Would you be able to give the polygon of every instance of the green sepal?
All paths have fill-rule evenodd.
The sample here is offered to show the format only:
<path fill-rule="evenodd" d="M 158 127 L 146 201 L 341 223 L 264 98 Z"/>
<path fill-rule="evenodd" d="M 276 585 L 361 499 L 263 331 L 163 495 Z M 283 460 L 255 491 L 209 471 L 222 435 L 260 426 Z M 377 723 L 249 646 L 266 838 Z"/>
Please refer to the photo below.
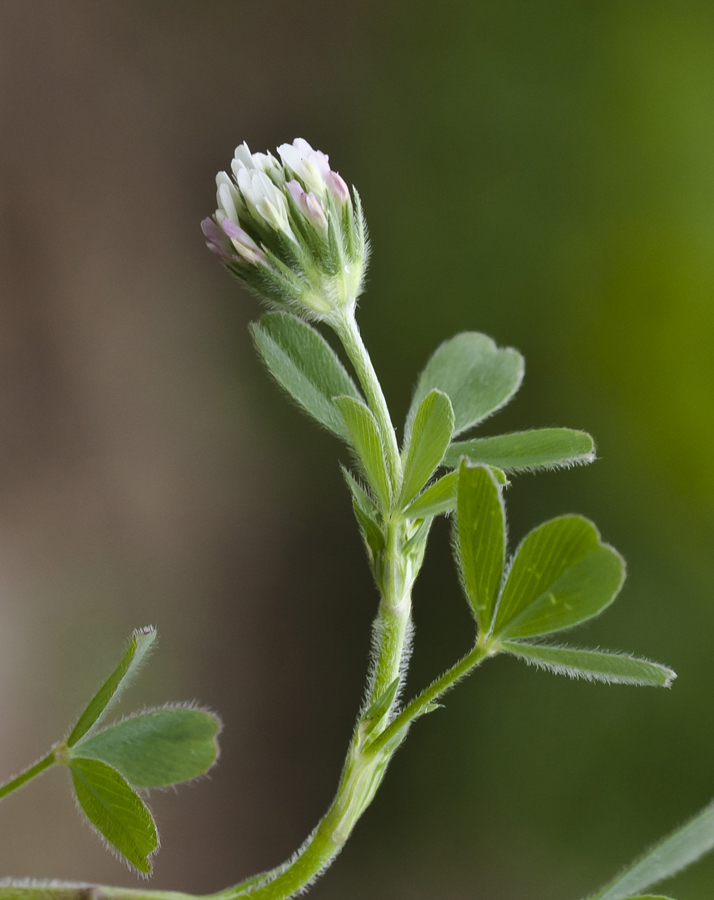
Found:
<path fill-rule="evenodd" d="M 538 469 L 554 469 L 589 463 L 595 459 L 595 449 L 593 439 L 588 433 L 562 428 L 551 428 L 526 431 L 453 443 L 446 452 L 443 464 L 447 466 L 457 466 L 461 457 L 466 457 L 473 463 L 481 463 L 496 466 L 508 472 L 528 471 Z"/>
<path fill-rule="evenodd" d="M 485 633 L 490 629 L 505 563 L 506 525 L 505 511 L 500 488 L 489 468 L 485 466 L 472 466 L 464 459 L 459 468 L 457 510 L 458 561 L 466 594 L 480 631 Z"/>
<path fill-rule="evenodd" d="M 418 407 L 430 391 L 437 389 L 447 394 L 452 404 L 454 415 L 454 435 L 472 427 L 506 404 L 518 390 L 524 374 L 524 361 L 520 353 L 512 348 L 498 348 L 491 338 L 478 332 L 463 332 L 441 344 L 429 360 L 419 379 L 407 419 L 406 433 L 409 434 Z"/>
<path fill-rule="evenodd" d="M 557 674 L 594 681 L 651 686 L 669 687 L 677 676 L 674 671 L 662 665 L 628 655 L 607 651 L 598 651 L 536 643 L 505 641 L 500 644 L 502 650 L 531 664 Z"/>
<path fill-rule="evenodd" d="M 206 773 L 214 764 L 219 753 L 217 737 L 221 729 L 221 723 L 217 716 L 204 710 L 194 708 L 166 707 L 132 716 L 78 743 L 70 752 L 69 759 L 96 759 L 102 761 L 118 771 L 135 787 L 164 787 L 191 780 Z"/>
<path fill-rule="evenodd" d="M 98 727 L 125 690 L 136 676 L 152 647 L 158 634 L 152 626 L 134 631 L 128 647 L 119 665 L 91 700 L 68 737 L 66 744 L 71 747 Z"/>
<path fill-rule="evenodd" d="M 441 463 L 452 437 L 454 425 L 454 415 L 448 395 L 435 389 L 424 398 L 417 409 L 410 433 L 404 466 L 404 476 L 399 501 L 399 507 L 404 508 L 416 497 Z"/>
<path fill-rule="evenodd" d="M 374 415 L 366 405 L 358 400 L 347 396 L 340 396 L 335 398 L 334 402 L 344 420 L 349 439 L 355 451 L 366 480 L 374 491 L 383 512 L 388 511 L 391 505 L 391 486 L 383 444 Z"/>
<path fill-rule="evenodd" d="M 569 628 L 599 614 L 613 602 L 622 586 L 625 576 L 625 560 L 611 547 L 603 543 L 594 524 L 582 516 L 563 516 L 547 522 L 530 532 L 517 549 L 497 607 L 493 631 L 501 639 L 533 637 Z"/>
<path fill-rule="evenodd" d="M 150 875 L 152 867 L 149 857 L 158 849 L 159 843 L 156 827 L 150 812 L 140 797 L 121 774 L 105 762 L 94 759 L 71 759 L 69 766 L 78 803 L 92 825 L 128 863 L 141 873 Z"/>
<path fill-rule="evenodd" d="M 343 417 L 333 403 L 333 397 L 348 396 L 359 401 L 361 396 L 356 386 L 333 350 L 315 328 L 286 312 L 273 312 L 265 315 L 258 322 L 251 325 L 251 332 L 256 346 L 268 369 L 282 387 L 291 395 L 298 405 L 321 424 L 338 436 L 349 442 L 349 434 L 345 426 Z"/>

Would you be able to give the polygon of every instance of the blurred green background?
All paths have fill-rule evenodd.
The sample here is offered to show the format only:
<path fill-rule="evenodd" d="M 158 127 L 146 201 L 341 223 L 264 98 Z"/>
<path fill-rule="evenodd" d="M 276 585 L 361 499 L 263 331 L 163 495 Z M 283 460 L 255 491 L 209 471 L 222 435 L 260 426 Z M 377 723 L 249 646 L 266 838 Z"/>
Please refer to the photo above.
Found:
<path fill-rule="evenodd" d="M 260 311 L 204 249 L 197 222 L 214 208 L 213 177 L 244 138 L 255 151 L 304 135 L 361 191 L 373 240 L 373 265 L 359 320 L 397 418 L 406 412 L 414 376 L 437 343 L 461 329 L 479 329 L 525 353 L 528 374 L 520 395 L 482 433 L 552 424 L 588 429 L 597 438 L 600 460 L 588 469 L 518 478 L 508 494 L 512 538 L 555 513 L 578 511 L 592 517 L 630 563 L 626 589 L 607 615 L 572 636 L 581 644 L 629 650 L 672 665 L 680 675 L 671 692 L 572 683 L 499 658 L 450 695 L 445 710 L 416 726 L 377 799 L 314 898 L 576 900 L 714 796 L 714 465 L 714 6 L 697 0 L 576 2 L 376 0 L 347 4 L 317 0 L 123 0 L 6 0 L 0 7 L 0 673 L 0 780 L 29 763 L 57 739 L 117 657 L 132 627 L 157 623 L 162 648 L 124 706 L 196 698 L 224 714 L 223 757 L 212 779 L 153 800 L 164 839 L 152 886 L 208 893 L 281 861 L 305 838 L 331 798 L 360 697 L 375 597 L 336 464 L 343 450 L 281 398 L 255 359 L 245 327 Z M 78 819 L 61 772 L 53 772 L 0 807 L 0 874 L 135 883 Z M 415 597 L 416 649 L 410 687 L 415 691 L 467 648 L 472 629 L 449 559 L 448 527 L 439 523 Z M 700 863 L 667 888 L 680 900 L 705 900 L 714 892 L 714 858 Z"/>

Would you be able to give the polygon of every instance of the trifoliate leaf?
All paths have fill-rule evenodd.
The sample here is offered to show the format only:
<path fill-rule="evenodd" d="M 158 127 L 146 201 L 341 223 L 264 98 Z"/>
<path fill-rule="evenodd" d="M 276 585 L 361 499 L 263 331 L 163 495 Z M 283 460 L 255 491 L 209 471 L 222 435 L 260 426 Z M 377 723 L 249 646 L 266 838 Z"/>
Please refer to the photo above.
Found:
<path fill-rule="evenodd" d="M 107 715 L 112 705 L 117 702 L 121 694 L 135 677 L 156 639 L 156 629 L 149 627 L 134 632 L 125 655 L 119 665 L 93 698 L 81 716 L 67 740 L 68 747 L 72 747 L 84 736 L 95 730 Z"/>
<path fill-rule="evenodd" d="M 412 426 L 408 448 L 404 465 L 404 477 L 399 502 L 401 509 L 409 504 L 424 486 L 441 463 L 452 436 L 454 421 L 453 411 L 448 396 L 441 391 L 433 390 L 424 399 L 419 406 Z"/>
<path fill-rule="evenodd" d="M 517 550 L 498 604 L 493 632 L 502 639 L 538 636 L 570 627 L 601 613 L 617 596 L 625 577 L 624 560 L 613 548 L 601 542 L 598 531 L 591 522 L 581 516 L 563 516 L 539 526 L 526 537 Z"/>
<path fill-rule="evenodd" d="M 200 709 L 167 707 L 140 714 L 124 720 L 82 741 L 73 748 L 70 759 L 98 759 L 117 769 L 134 787 L 154 787 L 171 785 L 190 780 L 207 772 L 215 762 L 218 754 L 217 736 L 221 727 L 220 720 L 213 714 Z"/>
<path fill-rule="evenodd" d="M 71 759 L 69 764 L 78 803 L 91 823 L 108 842 L 133 866 L 141 873 L 149 874 L 152 868 L 149 858 L 158 848 L 158 837 L 154 821 L 147 807 L 121 774 L 106 763 L 95 759 Z"/>
<path fill-rule="evenodd" d="M 537 469 L 551 469 L 592 462 L 595 457 L 594 442 L 587 433 L 561 428 L 539 429 L 453 443 L 447 451 L 444 460 L 444 465 L 456 467 L 461 457 L 466 457 L 473 463 L 482 463 L 499 467 L 508 472 Z"/>
<path fill-rule="evenodd" d="M 306 412 L 339 437 L 350 440 L 342 417 L 332 401 L 335 396 L 348 396 L 357 400 L 361 399 L 360 393 L 339 359 L 329 345 L 316 329 L 288 313 L 275 312 L 267 314 L 250 327 L 256 346 L 266 365 L 278 382 Z"/>
<path fill-rule="evenodd" d="M 500 489 L 488 467 L 482 466 L 472 467 L 464 460 L 459 468 L 457 520 L 459 559 L 465 590 L 480 631 L 487 632 L 490 628 L 505 561 L 505 512 Z"/>
<path fill-rule="evenodd" d="M 504 651 L 524 660 L 528 663 L 548 670 L 555 673 L 588 680 L 616 683 L 669 687 L 677 674 L 665 666 L 624 654 L 604 651 L 597 651 L 544 644 L 534 644 L 518 641 L 505 641 L 500 645 Z"/>
<path fill-rule="evenodd" d="M 366 479 L 374 491 L 384 511 L 389 510 L 391 503 L 391 487 L 383 445 L 375 418 L 370 409 L 363 403 L 350 397 L 336 397 L 334 402 L 343 418 L 350 441 L 354 448 Z"/>
<path fill-rule="evenodd" d="M 524 361 L 519 352 L 511 348 L 499 348 L 488 336 L 475 332 L 464 332 L 442 343 L 433 354 L 419 378 L 407 420 L 406 433 L 410 432 L 418 407 L 430 391 L 437 389 L 447 394 L 452 404 L 454 415 L 454 434 L 458 434 L 483 420 L 507 403 L 519 388 L 524 372 Z"/>

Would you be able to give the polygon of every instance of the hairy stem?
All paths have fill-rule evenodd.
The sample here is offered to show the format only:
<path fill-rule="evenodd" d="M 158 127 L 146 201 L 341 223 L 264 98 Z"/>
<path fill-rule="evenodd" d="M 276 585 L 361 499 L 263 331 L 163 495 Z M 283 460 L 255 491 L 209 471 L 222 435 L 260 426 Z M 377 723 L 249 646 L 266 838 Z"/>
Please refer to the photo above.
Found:
<path fill-rule="evenodd" d="M 34 765 L 27 769 L 19 775 L 0 787 L 0 799 L 20 788 L 49 768 L 57 761 L 53 750 Z"/>
<path fill-rule="evenodd" d="M 272 870 L 255 876 L 202 900 L 286 900 L 305 889 L 330 865 L 350 835 L 356 823 L 371 802 L 381 782 L 389 762 L 409 724 L 431 702 L 492 652 L 488 645 L 479 643 L 471 653 L 395 716 L 396 699 L 378 722 L 365 722 L 360 714 L 350 745 L 335 798 L 326 814 L 293 858 Z M 368 680 L 364 710 L 384 694 L 397 678 L 404 682 L 410 649 L 411 615 L 411 591 L 422 563 L 423 550 L 408 546 L 414 529 L 395 512 L 384 521 L 386 544 L 385 551 L 374 572 L 380 595 L 380 603 L 374 625 L 373 657 Z M 402 465 L 395 432 L 382 390 L 353 316 L 349 313 L 332 323 L 354 367 L 381 433 L 395 493 L 399 490 L 402 478 Z M 161 891 L 123 889 L 88 885 L 32 884 L 0 884 L 0 900 L 188 900 L 192 895 Z M 7 791 L 27 781 L 56 760 L 51 755 L 7 786 Z"/>
<path fill-rule="evenodd" d="M 363 341 L 353 313 L 349 312 L 334 318 L 331 323 L 341 342 L 354 368 L 364 392 L 368 403 L 377 421 L 380 431 L 393 483 L 394 492 L 397 493 L 401 485 L 402 469 L 396 434 L 385 398 L 370 357 Z"/>
<path fill-rule="evenodd" d="M 398 714 L 384 731 L 374 741 L 369 748 L 373 752 L 378 752 L 405 727 L 412 721 L 426 710 L 429 705 L 438 699 L 471 671 L 478 666 L 487 658 L 494 655 L 498 652 L 498 646 L 488 638 L 480 639 L 474 649 L 448 670 L 415 698 Z"/>

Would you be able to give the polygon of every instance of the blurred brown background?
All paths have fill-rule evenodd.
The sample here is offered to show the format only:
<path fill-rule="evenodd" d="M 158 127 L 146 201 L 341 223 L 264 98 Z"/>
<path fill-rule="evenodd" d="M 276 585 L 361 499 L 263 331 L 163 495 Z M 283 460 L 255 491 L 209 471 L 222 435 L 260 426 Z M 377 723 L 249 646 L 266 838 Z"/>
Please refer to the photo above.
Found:
<path fill-rule="evenodd" d="M 671 693 L 574 684 L 499 659 L 449 697 L 447 709 L 416 727 L 373 807 L 314 897 L 576 900 L 713 795 L 714 378 L 714 7 L 701 1 L 526 2 L 303 2 L 4 0 L 0 5 L 0 638 L 0 780 L 22 768 L 58 739 L 115 660 L 133 627 L 157 623 L 162 647 L 123 708 L 193 697 L 222 712 L 223 758 L 209 781 L 154 796 L 163 841 L 152 886 L 202 892 L 217 890 L 287 857 L 311 830 L 331 798 L 359 700 L 375 598 L 335 461 L 342 449 L 289 406 L 259 368 L 245 328 L 259 311 L 205 251 L 197 223 L 214 208 L 213 179 L 242 139 L 259 151 L 300 135 L 331 154 L 333 165 L 362 191 L 375 249 L 370 288 L 362 303 L 363 331 L 398 417 L 405 413 L 414 376 L 437 342 L 464 328 L 478 328 L 525 352 L 529 372 L 521 395 L 485 432 L 558 424 L 587 428 L 599 439 L 601 461 L 587 470 L 520 478 L 508 494 L 513 538 L 549 515 L 572 510 L 591 515 L 630 561 L 630 580 L 617 607 L 573 639 L 652 656 L 681 672 Z M 136 883 L 79 819 L 59 770 L 4 801 L 0 810 L 0 875 Z M 448 529 L 441 523 L 416 595 L 417 644 L 412 689 L 417 689 L 467 647 L 471 625 L 449 564 Z M 670 892 L 683 900 L 711 897 L 714 865 L 710 859 L 683 876 Z"/>

